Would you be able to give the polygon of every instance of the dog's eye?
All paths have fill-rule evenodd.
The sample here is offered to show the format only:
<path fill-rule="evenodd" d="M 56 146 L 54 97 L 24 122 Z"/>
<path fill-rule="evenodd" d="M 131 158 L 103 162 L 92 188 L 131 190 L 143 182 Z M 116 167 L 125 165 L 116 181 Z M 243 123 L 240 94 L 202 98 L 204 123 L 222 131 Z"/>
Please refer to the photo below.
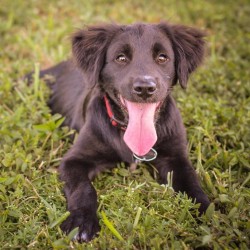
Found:
<path fill-rule="evenodd" d="M 128 61 L 127 57 L 123 54 L 119 54 L 116 58 L 115 61 L 119 63 L 126 64 Z"/>
<path fill-rule="evenodd" d="M 163 64 L 169 61 L 169 59 L 167 55 L 165 54 L 159 54 L 156 59 L 156 62 L 159 64 Z"/>

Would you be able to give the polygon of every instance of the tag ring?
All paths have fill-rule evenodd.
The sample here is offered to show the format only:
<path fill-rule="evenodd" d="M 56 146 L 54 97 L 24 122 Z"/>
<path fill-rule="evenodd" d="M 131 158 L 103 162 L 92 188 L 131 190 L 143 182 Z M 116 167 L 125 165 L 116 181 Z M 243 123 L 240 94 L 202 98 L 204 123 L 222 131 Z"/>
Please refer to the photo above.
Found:
<path fill-rule="evenodd" d="M 157 155 L 157 151 L 155 149 L 151 148 L 150 151 L 152 151 L 154 155 L 150 158 L 145 157 L 149 154 L 143 155 L 145 156 L 140 157 L 134 153 L 133 152 L 133 156 L 134 156 L 136 160 L 143 161 L 144 161 L 148 162 L 153 160 L 156 159 Z"/>

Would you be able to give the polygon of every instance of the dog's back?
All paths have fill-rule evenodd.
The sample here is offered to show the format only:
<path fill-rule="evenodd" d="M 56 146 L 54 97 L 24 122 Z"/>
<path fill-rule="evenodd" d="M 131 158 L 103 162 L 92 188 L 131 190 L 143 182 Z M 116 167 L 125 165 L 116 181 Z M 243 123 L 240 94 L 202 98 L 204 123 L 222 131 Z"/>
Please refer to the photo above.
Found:
<path fill-rule="evenodd" d="M 84 123 L 84 117 L 83 110 L 87 110 L 88 100 L 88 93 L 91 92 L 91 88 L 88 87 L 84 80 L 84 76 L 82 72 L 77 68 L 72 60 L 67 60 L 47 69 L 40 71 L 39 76 L 49 87 L 51 91 L 50 97 L 48 101 L 48 106 L 50 107 L 53 114 L 57 113 L 62 114 L 65 118 L 64 124 L 70 127 L 79 131 Z M 30 84 L 33 80 L 33 72 L 25 77 Z"/>

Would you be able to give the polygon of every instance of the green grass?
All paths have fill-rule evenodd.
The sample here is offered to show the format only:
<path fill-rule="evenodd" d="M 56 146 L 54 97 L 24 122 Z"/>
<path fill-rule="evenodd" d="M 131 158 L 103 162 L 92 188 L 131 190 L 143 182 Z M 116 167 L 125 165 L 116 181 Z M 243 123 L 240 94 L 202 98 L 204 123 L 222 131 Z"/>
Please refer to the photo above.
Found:
<path fill-rule="evenodd" d="M 225 1 L 221 0 L 201 1 L 196 0 L 121 1 L 108 0 L 90 1 L 57 1 L 45 0 L 41 1 L 1 0 L 0 13 L 0 171 L 0 249 L 157 249 L 249 249 L 250 245 L 250 105 L 250 28 L 249 24 L 250 8 L 249 1 Z M 87 24 L 115 21 L 121 23 L 130 23 L 140 21 L 155 22 L 167 20 L 203 28 L 207 31 L 208 48 L 206 61 L 196 74 L 191 77 L 187 91 L 182 91 L 179 86 L 174 91 L 188 132 L 190 157 L 202 182 L 203 188 L 213 203 L 204 216 L 197 221 L 191 215 L 197 213 L 197 207 L 183 194 L 174 194 L 170 186 L 160 186 L 149 173 L 150 167 L 142 165 L 132 174 L 122 165 L 99 176 L 94 182 L 99 198 L 98 214 L 102 228 L 100 236 L 88 244 L 83 245 L 69 241 L 77 231 L 66 237 L 59 228 L 61 222 L 68 216 L 65 206 L 65 199 L 62 193 L 62 184 L 58 181 L 57 170 L 61 158 L 71 145 L 67 135 L 71 133 L 68 128 L 61 128 L 62 119 L 59 115 L 51 116 L 47 106 L 48 90 L 38 79 L 35 84 L 29 87 L 17 79 L 35 68 L 45 68 L 70 56 L 70 47 L 69 36 L 75 29 Z"/>

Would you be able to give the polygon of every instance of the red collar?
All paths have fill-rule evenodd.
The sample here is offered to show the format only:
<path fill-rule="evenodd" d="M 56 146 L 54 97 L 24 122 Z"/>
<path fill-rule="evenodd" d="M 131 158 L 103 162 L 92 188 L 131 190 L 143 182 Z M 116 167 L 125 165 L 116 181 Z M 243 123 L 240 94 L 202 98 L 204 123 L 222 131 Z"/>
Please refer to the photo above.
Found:
<path fill-rule="evenodd" d="M 126 130 L 127 127 L 126 124 L 121 121 L 117 120 L 114 116 L 114 114 L 112 110 L 111 106 L 108 99 L 106 95 L 104 95 L 104 100 L 108 116 L 109 116 L 111 123 L 113 126 L 118 127 L 123 130 Z"/>

